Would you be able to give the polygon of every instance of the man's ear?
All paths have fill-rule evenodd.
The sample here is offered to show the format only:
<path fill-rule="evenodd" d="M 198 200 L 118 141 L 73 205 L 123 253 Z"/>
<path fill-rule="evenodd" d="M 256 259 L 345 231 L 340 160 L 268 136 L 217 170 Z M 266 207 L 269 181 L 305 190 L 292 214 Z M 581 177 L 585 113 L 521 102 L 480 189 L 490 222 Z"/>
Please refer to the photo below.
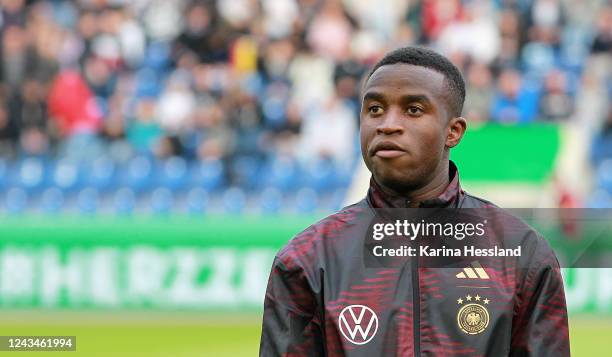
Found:
<path fill-rule="evenodd" d="M 452 148 L 459 144 L 467 128 L 467 122 L 465 118 L 461 117 L 453 117 L 449 122 L 447 128 L 447 134 L 445 146 L 448 148 Z"/>

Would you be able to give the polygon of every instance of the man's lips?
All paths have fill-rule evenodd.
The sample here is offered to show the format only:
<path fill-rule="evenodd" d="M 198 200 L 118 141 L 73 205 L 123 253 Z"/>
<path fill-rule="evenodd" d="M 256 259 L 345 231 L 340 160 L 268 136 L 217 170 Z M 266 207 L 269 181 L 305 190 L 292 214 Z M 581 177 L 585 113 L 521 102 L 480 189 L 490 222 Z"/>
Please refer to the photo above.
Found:
<path fill-rule="evenodd" d="M 406 153 L 400 146 L 392 142 L 388 141 L 377 143 L 372 150 L 373 156 L 377 156 L 381 158 L 394 158 L 402 155 Z"/>
<path fill-rule="evenodd" d="M 405 152 L 400 150 L 379 150 L 375 152 L 375 156 L 377 156 L 381 158 L 393 158 L 398 157 L 404 154 L 405 154 Z"/>

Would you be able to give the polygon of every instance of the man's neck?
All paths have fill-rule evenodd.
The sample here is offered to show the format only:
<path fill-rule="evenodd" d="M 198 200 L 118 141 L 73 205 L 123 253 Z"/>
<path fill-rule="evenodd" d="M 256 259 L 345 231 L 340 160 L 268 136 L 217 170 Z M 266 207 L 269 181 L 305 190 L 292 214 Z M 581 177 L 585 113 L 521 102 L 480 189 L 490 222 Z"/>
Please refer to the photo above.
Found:
<path fill-rule="evenodd" d="M 384 193 L 393 196 L 397 196 L 405 198 L 409 203 L 409 207 L 418 207 L 420 202 L 437 198 L 443 193 L 448 186 L 450 181 L 449 174 L 449 166 L 448 161 L 436 174 L 425 186 L 413 190 L 400 192 L 387 187 L 379 183 L 379 185 Z"/>

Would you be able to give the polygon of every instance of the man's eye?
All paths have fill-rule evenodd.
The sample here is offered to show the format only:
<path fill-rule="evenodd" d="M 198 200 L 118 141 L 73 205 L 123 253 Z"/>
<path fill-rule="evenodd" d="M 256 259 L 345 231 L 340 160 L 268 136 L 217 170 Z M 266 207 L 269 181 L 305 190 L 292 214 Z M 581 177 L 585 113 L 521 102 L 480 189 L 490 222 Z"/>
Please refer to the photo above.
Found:
<path fill-rule="evenodd" d="M 409 115 L 420 115 L 424 112 L 423 111 L 420 107 L 414 106 L 410 106 L 407 111 Z"/>
<path fill-rule="evenodd" d="M 368 110 L 369 110 L 369 113 L 374 115 L 378 115 L 382 114 L 383 110 L 384 109 L 380 106 L 374 105 L 376 106 L 370 106 Z"/>

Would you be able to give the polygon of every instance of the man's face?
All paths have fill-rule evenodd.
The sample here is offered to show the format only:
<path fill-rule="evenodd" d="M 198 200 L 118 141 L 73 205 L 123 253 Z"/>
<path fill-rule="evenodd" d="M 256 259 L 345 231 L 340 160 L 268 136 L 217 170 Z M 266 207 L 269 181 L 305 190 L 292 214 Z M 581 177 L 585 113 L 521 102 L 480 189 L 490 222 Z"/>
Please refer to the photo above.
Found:
<path fill-rule="evenodd" d="M 444 158 L 448 152 L 446 148 L 449 122 L 449 115 L 444 96 L 447 92 L 444 75 L 429 68 L 405 64 L 395 64 L 379 67 L 368 80 L 365 86 L 360 118 L 361 152 L 366 165 L 378 183 L 399 193 L 412 191 L 423 187 L 432 180 L 445 163 Z"/>

